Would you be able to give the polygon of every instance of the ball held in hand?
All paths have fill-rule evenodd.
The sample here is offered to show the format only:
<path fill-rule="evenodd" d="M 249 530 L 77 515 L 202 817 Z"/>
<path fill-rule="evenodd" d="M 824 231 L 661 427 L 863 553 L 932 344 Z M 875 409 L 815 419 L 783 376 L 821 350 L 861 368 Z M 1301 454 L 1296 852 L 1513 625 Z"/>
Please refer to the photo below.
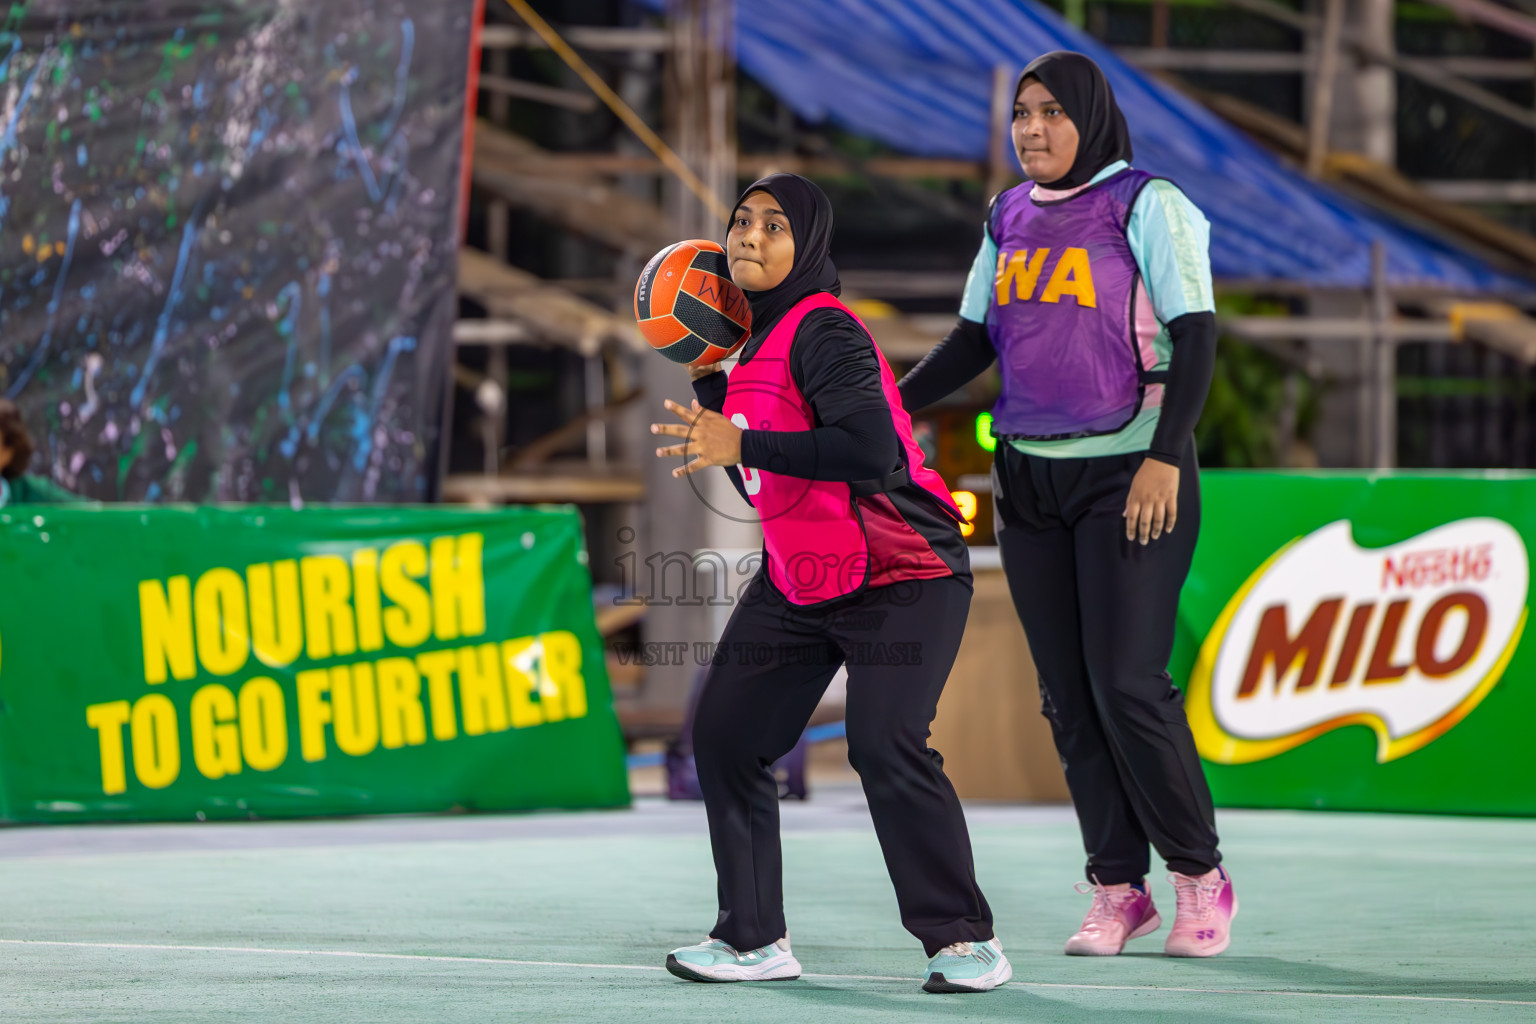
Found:
<path fill-rule="evenodd" d="M 715 363 L 734 352 L 750 335 L 751 313 L 745 294 L 731 280 L 723 246 L 708 240 L 688 240 L 666 247 L 649 261 L 637 281 L 634 312 L 642 334 L 651 346 L 674 362 L 696 365 Z"/>

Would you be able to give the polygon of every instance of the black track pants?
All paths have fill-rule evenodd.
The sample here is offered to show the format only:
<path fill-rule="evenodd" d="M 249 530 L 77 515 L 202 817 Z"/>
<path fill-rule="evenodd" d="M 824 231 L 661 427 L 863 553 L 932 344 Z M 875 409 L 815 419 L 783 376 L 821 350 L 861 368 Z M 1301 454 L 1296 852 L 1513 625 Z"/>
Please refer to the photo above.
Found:
<path fill-rule="evenodd" d="M 718 876 L 719 916 L 711 935 L 741 950 L 761 947 L 787 934 L 783 905 L 778 788 L 768 766 L 794 746 L 837 668 L 848 660 L 847 733 L 850 761 L 860 776 L 905 927 L 921 941 L 929 956 L 951 943 L 992 938 L 992 914 L 977 884 L 964 814 L 937 752 L 927 746 L 929 726 L 961 640 L 971 598 L 970 585 L 953 577 L 902 583 L 868 590 L 829 611 L 791 607 L 760 575 L 749 586 L 728 623 L 697 708 L 692 739 Z"/>
<path fill-rule="evenodd" d="M 1043 712 L 1051 725 L 1085 840 L 1088 876 L 1108 885 L 1142 880 L 1150 868 L 1149 839 L 1172 870 L 1193 875 L 1209 871 L 1220 861 L 1211 797 L 1184 710 L 1182 695 L 1168 674 L 1179 594 L 1191 564 L 1200 522 L 1198 471 L 1192 442 L 1183 458 L 1176 530 L 1144 546 L 1126 539 L 1123 512 L 1131 483 L 1144 454 L 1063 460 L 1029 456 L 1004 443 L 998 446 L 993 476 L 998 541 L 1011 592 L 1039 675 Z"/>

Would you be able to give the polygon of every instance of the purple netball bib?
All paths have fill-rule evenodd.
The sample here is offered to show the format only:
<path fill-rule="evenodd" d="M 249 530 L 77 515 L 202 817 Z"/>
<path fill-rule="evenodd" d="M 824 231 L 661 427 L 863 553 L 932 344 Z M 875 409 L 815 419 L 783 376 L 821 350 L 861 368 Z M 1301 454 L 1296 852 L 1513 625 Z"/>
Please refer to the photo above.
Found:
<path fill-rule="evenodd" d="M 1030 197 L 1031 182 L 1002 193 L 994 207 L 989 227 L 999 252 L 994 287 L 986 321 L 1001 369 L 1002 393 L 994 409 L 994 434 L 1030 439 L 1054 439 L 1115 433 L 1130 423 L 1139 410 L 1149 374 L 1142 364 L 1134 326 L 1134 301 L 1140 273 L 1125 236 L 1132 205 L 1152 175 L 1131 168 L 1060 202 L 1037 202 Z"/>

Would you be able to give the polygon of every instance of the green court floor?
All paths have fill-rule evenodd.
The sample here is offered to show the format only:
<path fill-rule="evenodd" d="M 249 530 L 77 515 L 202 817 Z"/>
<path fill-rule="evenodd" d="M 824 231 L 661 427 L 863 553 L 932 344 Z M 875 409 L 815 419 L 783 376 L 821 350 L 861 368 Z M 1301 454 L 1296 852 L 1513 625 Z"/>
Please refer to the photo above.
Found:
<path fill-rule="evenodd" d="M 1161 934 L 1138 941 L 1119 959 L 1069 959 L 1058 952 L 1087 905 L 1072 889 L 1081 860 L 1075 825 L 1066 810 L 976 806 L 970 812 L 979 873 L 1016 972 L 1015 983 L 988 995 L 928 996 L 917 989 L 922 953 L 902 928 L 858 792 L 835 788 L 785 810 L 786 885 L 795 950 L 809 974 L 799 982 L 709 987 L 678 981 L 658 969 L 668 948 L 701 938 L 714 920 L 714 884 L 701 807 L 646 801 L 626 812 L 222 825 L 84 827 L 0 830 L 0 1019 L 7 1022 L 194 1021 L 662 1022 L 1065 1021 L 1536 1021 L 1536 821 L 1224 811 L 1218 824 L 1242 905 L 1230 953 L 1204 962 L 1162 958 Z M 1153 894 L 1171 919 L 1172 892 L 1158 875 Z"/>

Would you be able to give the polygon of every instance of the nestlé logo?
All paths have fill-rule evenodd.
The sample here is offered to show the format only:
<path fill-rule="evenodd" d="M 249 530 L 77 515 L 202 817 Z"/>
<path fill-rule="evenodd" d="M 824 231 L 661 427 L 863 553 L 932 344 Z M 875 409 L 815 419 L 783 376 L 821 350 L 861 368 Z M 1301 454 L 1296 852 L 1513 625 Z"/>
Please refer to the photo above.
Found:
<path fill-rule="evenodd" d="M 1386 548 L 1363 549 L 1354 542 L 1349 521 L 1334 522 L 1282 548 L 1252 575 L 1226 606 L 1203 645 L 1189 683 L 1189 718 L 1201 756 L 1216 763 L 1237 764 L 1271 758 L 1338 727 L 1367 724 L 1376 734 L 1378 763 L 1410 754 L 1438 738 L 1472 712 L 1500 678 L 1519 642 L 1526 621 L 1529 562 L 1523 539 L 1509 524 L 1493 518 L 1470 518 L 1442 526 Z"/>

